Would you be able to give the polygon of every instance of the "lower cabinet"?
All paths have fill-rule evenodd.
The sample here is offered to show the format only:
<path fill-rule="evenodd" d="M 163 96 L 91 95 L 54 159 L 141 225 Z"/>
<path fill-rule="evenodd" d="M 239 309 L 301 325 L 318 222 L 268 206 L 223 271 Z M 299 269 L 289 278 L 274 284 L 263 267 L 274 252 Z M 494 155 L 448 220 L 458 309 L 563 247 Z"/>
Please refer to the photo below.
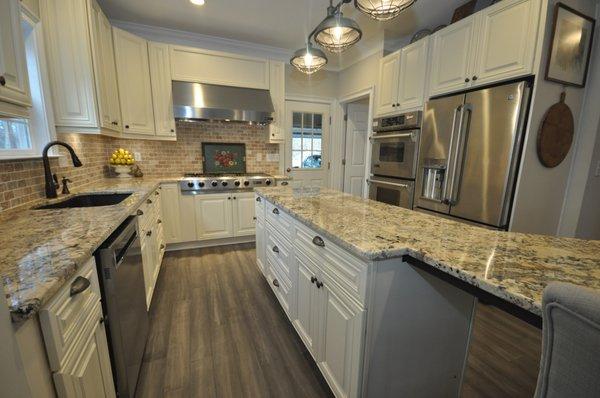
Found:
<path fill-rule="evenodd" d="M 254 194 L 251 192 L 233 192 L 231 193 L 198 195 L 194 197 L 194 206 L 196 225 L 196 230 L 197 240 L 203 240 L 247 236 L 251 236 L 255 234 L 255 217 Z"/>
<path fill-rule="evenodd" d="M 163 228 L 162 201 L 161 195 L 163 190 L 159 188 L 151 194 L 139 210 L 138 214 L 142 213 L 138 219 L 138 230 L 140 237 L 142 259 L 144 274 L 147 307 L 149 309 L 160 270 L 166 247 L 165 236 Z"/>
<path fill-rule="evenodd" d="M 257 217 L 256 220 L 256 246 L 257 264 L 261 272 L 264 274 L 265 268 L 265 228 L 264 219 Z"/>

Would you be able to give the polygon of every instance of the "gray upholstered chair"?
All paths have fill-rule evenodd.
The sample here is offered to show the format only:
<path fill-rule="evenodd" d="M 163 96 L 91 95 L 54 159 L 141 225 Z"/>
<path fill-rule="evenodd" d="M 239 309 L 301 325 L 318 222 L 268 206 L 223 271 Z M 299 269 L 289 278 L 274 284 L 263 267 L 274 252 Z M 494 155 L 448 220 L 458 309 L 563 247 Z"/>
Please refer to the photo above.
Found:
<path fill-rule="evenodd" d="M 600 291 L 588 289 L 565 283 L 552 283 L 544 290 L 543 299 L 543 349 L 535 398 L 557 398 L 600 397 Z"/>

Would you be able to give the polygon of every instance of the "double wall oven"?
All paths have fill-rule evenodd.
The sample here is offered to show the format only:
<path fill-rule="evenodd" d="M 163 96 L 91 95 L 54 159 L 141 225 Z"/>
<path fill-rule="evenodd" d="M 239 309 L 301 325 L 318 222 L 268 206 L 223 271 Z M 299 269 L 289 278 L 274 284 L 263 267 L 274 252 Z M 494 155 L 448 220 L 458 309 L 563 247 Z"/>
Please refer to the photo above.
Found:
<path fill-rule="evenodd" d="M 413 205 L 415 180 L 422 114 L 420 110 L 395 116 L 374 119 L 373 126 L 374 133 L 371 138 L 372 147 L 371 166 L 371 174 L 369 180 L 369 198 L 380 202 L 412 209 Z"/>

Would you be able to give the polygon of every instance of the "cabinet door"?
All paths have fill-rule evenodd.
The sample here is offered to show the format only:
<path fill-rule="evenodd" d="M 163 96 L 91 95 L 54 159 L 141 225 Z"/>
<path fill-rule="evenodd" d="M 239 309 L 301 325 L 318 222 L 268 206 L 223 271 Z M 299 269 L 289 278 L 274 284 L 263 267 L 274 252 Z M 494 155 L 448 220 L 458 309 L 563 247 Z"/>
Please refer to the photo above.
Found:
<path fill-rule="evenodd" d="M 467 88 L 470 83 L 470 74 L 472 59 L 475 50 L 473 37 L 475 28 L 475 17 L 470 17 L 455 23 L 435 33 L 431 39 L 433 43 L 431 62 L 430 88 L 429 92 L 430 96 L 442 94 Z"/>
<path fill-rule="evenodd" d="M 20 1 L 16 0 L 0 0 L 0 5 L 2 12 L 0 12 L 0 100 L 1 100 L 25 106 L 30 106 L 31 102 L 23 35 L 21 23 Z"/>
<path fill-rule="evenodd" d="M 265 232 L 265 227 L 263 219 L 257 218 L 256 225 L 256 248 L 257 264 L 261 272 L 265 275 L 265 266 L 266 262 L 265 256 L 266 254 L 265 249 L 266 245 Z"/>
<path fill-rule="evenodd" d="M 95 78 L 97 92 L 100 123 L 101 127 L 118 132 L 122 132 L 121 113 L 119 99 L 112 32 L 111 24 L 96 1 L 90 0 L 89 5 L 90 30 L 92 42 L 92 48 L 93 62 L 96 79 Z"/>
<path fill-rule="evenodd" d="M 68 364 L 62 369 L 53 375 L 58 395 L 64 398 L 97 397 L 110 398 L 116 396 L 114 386 L 104 324 L 98 323 L 95 332 L 91 334 L 83 346 L 78 348 L 79 352 L 75 356 L 72 362 Z"/>
<path fill-rule="evenodd" d="M 392 113 L 396 108 L 398 100 L 398 90 L 400 67 L 400 62 L 401 52 L 399 51 L 382 58 L 380 61 L 379 80 L 377 88 L 377 108 L 376 115 L 382 115 Z"/>
<path fill-rule="evenodd" d="M 318 364 L 334 392 L 336 397 L 346 397 L 359 396 L 359 377 L 361 373 L 362 351 L 363 343 L 362 335 L 365 311 L 345 296 L 337 287 L 332 286 L 331 282 L 325 280 L 321 289 L 323 296 L 322 339 L 322 344 L 320 348 L 322 359 Z"/>
<path fill-rule="evenodd" d="M 273 121 L 269 126 L 269 142 L 274 143 L 283 143 L 285 139 L 285 65 L 283 62 L 275 61 L 270 61 L 270 92 L 274 108 Z"/>
<path fill-rule="evenodd" d="M 296 256 L 297 269 L 296 298 L 297 311 L 294 325 L 298 333 L 305 345 L 316 361 L 320 360 L 317 349 L 318 345 L 320 306 L 320 295 L 313 278 L 317 277 L 316 267 L 302 254 Z"/>
<path fill-rule="evenodd" d="M 142 38 L 129 33 L 117 28 L 113 28 L 113 32 L 119 91 L 124 128 L 123 133 L 128 134 L 138 134 L 155 135 L 154 116 L 147 41 Z"/>
<path fill-rule="evenodd" d="M 196 221 L 195 200 L 193 195 L 184 195 L 182 193 L 179 197 L 179 219 L 181 231 L 180 242 L 189 242 L 197 240 Z"/>
<path fill-rule="evenodd" d="M 194 199 L 196 223 L 197 239 L 201 240 L 233 237 L 232 207 L 232 196 L 229 194 L 205 194 L 195 196 Z"/>
<path fill-rule="evenodd" d="M 402 111 L 423 106 L 424 92 L 426 84 L 426 79 L 428 67 L 428 58 L 429 38 L 425 38 L 405 47 L 401 50 L 399 83 L 398 88 L 398 99 L 399 107 Z"/>
<path fill-rule="evenodd" d="M 55 125 L 62 127 L 98 128 L 99 124 L 96 108 L 95 86 L 90 43 L 88 39 L 89 35 L 86 2 L 78 0 L 40 0 L 40 11 L 44 33 L 48 67 L 54 111 Z"/>
<path fill-rule="evenodd" d="M 479 30 L 479 41 L 473 80 L 475 84 L 482 84 L 527 75 L 532 73 L 539 21 L 540 7 L 540 0 L 506 0 L 485 9 L 477 15 Z"/>
<path fill-rule="evenodd" d="M 241 193 L 233 194 L 233 212 L 234 232 L 234 236 L 246 236 L 255 234 L 255 200 L 254 193 L 250 192 L 251 193 Z"/>
<path fill-rule="evenodd" d="M 141 231 L 141 249 L 143 270 L 144 278 L 147 309 L 150 309 L 154 286 L 154 276 L 155 270 L 154 241 L 145 235 L 149 231 Z"/>
<path fill-rule="evenodd" d="M 163 184 L 161 191 L 161 219 L 163 227 L 165 240 L 167 244 L 172 243 L 177 243 L 182 241 L 181 234 L 180 211 L 180 200 L 179 202 L 180 190 L 178 184 Z"/>
<path fill-rule="evenodd" d="M 154 116 L 156 131 L 156 135 L 160 136 L 175 137 L 175 123 L 173 111 L 172 91 L 171 70 L 170 65 L 169 48 L 167 44 L 148 42 L 149 61 L 152 87 Z"/>

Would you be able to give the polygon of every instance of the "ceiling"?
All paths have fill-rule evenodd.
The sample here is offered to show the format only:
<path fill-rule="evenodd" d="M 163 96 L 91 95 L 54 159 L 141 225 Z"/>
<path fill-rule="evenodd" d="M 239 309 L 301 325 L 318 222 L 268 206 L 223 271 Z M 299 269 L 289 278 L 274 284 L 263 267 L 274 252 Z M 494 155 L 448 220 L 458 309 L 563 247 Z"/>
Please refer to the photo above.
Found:
<path fill-rule="evenodd" d="M 247 42 L 293 51 L 303 46 L 310 31 L 325 17 L 328 0 L 206 0 L 206 4 L 200 7 L 193 5 L 187 0 L 98 0 L 110 19 L 185 31 Z M 409 38 L 416 31 L 425 27 L 431 28 L 443 24 L 449 23 L 454 9 L 467 0 L 418 0 L 415 4 L 394 20 L 386 22 L 377 22 L 362 14 L 351 4 L 347 4 L 342 7 L 344 15 L 355 19 L 363 31 L 363 38 L 359 44 L 358 51 L 351 51 L 352 56 L 382 46 L 384 29 L 395 37 L 405 36 Z"/>

